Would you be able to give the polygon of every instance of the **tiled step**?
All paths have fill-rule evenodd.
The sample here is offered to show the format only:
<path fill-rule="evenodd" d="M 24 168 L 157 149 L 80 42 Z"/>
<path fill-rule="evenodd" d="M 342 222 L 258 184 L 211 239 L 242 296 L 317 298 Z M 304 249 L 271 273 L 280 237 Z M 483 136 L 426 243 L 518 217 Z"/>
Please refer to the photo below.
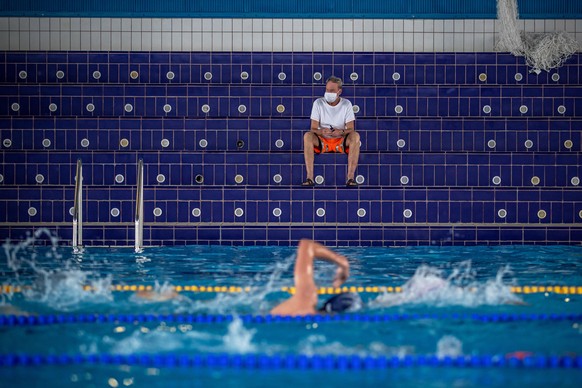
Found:
<path fill-rule="evenodd" d="M 84 183 L 90 185 L 115 185 L 123 187 L 130 187 L 136 184 L 136 167 L 138 159 L 144 160 L 144 180 L 145 184 L 161 186 L 176 185 L 208 187 L 218 185 L 266 186 L 299 185 L 305 178 L 305 167 L 303 154 L 299 152 L 262 153 L 258 152 L 148 152 L 106 151 L 86 153 L 46 151 L 42 152 L 3 152 L 0 169 L 3 185 L 73 185 L 77 159 L 82 159 L 84 166 Z M 364 187 L 385 186 L 472 187 L 576 187 L 582 177 L 582 154 L 578 152 L 564 153 L 513 153 L 491 152 L 468 153 L 378 152 L 361 152 L 356 175 Z M 342 185 L 346 180 L 347 156 L 339 154 L 316 155 L 314 167 L 315 175 L 323 178 L 324 186 Z"/>
<path fill-rule="evenodd" d="M 293 186 L 271 187 L 219 186 L 215 187 L 145 186 L 144 191 L 144 218 L 146 222 L 159 224 L 170 223 L 237 223 L 242 227 L 250 223 L 322 223 L 328 225 L 355 223 L 391 224 L 395 223 L 474 224 L 482 223 L 503 224 L 565 224 L 580 225 L 582 221 L 582 198 L 579 188 L 526 188 L 504 187 L 487 188 L 385 187 L 322 187 L 308 188 Z M 74 187 L 2 186 L 0 190 L 0 223 L 54 222 L 71 222 Z M 87 186 L 84 195 L 84 219 L 88 222 L 133 222 L 135 207 L 135 188 L 114 186 L 99 187 Z"/>

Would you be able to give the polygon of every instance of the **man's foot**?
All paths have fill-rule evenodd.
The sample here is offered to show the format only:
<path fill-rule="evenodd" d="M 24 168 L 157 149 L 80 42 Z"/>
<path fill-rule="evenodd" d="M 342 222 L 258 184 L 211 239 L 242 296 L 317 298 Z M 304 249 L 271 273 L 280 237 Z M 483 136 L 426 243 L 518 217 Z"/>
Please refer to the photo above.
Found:
<path fill-rule="evenodd" d="M 350 179 L 347 180 L 346 185 L 348 187 L 357 187 L 358 185 L 358 184 L 355 180 L 350 178 Z"/>
<path fill-rule="evenodd" d="M 314 181 L 310 178 L 307 178 L 302 184 L 302 186 L 313 186 L 315 185 Z"/>

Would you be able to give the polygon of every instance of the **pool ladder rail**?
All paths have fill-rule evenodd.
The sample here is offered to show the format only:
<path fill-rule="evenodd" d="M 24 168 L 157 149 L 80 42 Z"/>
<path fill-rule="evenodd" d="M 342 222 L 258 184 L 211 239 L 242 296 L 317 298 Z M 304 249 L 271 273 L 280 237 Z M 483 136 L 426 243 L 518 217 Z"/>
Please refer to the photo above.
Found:
<path fill-rule="evenodd" d="M 143 246 L 143 160 L 139 159 L 137 167 L 137 182 L 136 205 L 135 216 L 134 220 L 135 224 L 135 244 L 134 251 L 141 254 Z"/>
<path fill-rule="evenodd" d="M 83 221 L 82 223 L 83 215 L 83 208 L 82 204 L 83 192 L 83 184 L 82 163 L 81 159 L 77 159 L 77 163 L 75 179 L 75 192 L 74 196 L 73 219 L 73 230 L 72 245 L 75 252 L 79 252 L 82 248 L 83 240 Z"/>

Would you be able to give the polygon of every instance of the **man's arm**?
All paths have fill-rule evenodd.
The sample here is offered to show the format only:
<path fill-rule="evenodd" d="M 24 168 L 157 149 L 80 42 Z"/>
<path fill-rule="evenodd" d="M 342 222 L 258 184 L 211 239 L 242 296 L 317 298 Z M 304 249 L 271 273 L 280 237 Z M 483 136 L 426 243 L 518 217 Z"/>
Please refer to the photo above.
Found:
<path fill-rule="evenodd" d="M 333 131 L 332 131 L 328 128 L 320 128 L 320 124 L 318 120 L 311 119 L 311 129 L 310 127 L 311 132 L 319 136 L 327 136 L 331 135 L 335 132 Z"/>

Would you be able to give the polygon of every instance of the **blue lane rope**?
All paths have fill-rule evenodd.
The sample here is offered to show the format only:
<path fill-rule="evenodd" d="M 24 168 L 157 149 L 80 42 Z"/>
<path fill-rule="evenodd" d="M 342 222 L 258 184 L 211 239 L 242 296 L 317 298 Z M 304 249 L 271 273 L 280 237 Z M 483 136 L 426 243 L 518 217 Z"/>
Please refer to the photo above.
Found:
<path fill-rule="evenodd" d="M 268 324 L 291 322 L 302 322 L 306 323 L 321 322 L 355 321 L 360 322 L 385 322 L 419 320 L 425 319 L 434 320 L 459 320 L 492 323 L 497 323 L 521 321 L 582 321 L 582 313 L 540 314 L 474 314 L 462 313 L 440 314 L 346 314 L 295 316 L 261 315 L 239 315 L 243 323 Z M 0 326 L 37 326 L 76 323 L 128 323 L 169 322 L 180 324 L 219 324 L 234 321 L 234 315 L 208 315 L 202 314 L 174 315 L 134 314 L 59 314 L 57 315 L 34 315 L 28 316 L 6 315 L 0 315 Z"/>
<path fill-rule="evenodd" d="M 519 357 L 500 355 L 465 355 L 454 357 L 438 357 L 434 355 L 409 355 L 402 357 L 343 355 L 275 355 L 253 354 L 249 355 L 227 354 L 205 354 L 195 355 L 173 354 L 132 354 L 128 355 L 106 354 L 83 355 L 75 354 L 40 355 L 36 354 L 0 354 L 0 367 L 52 365 L 96 364 L 105 365 L 132 365 L 148 367 L 222 368 L 249 369 L 271 369 L 356 370 L 421 367 L 526 368 L 537 369 L 549 368 L 582 369 L 582 356 L 550 356 L 538 355 L 526 357 Z"/>

